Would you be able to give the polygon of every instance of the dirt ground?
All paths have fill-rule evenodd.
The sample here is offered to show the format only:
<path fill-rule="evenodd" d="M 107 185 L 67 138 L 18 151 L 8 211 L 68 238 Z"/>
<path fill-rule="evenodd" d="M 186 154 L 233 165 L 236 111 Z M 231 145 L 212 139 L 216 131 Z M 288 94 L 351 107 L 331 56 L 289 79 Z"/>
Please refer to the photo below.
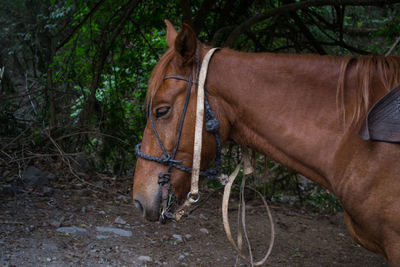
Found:
<path fill-rule="evenodd" d="M 225 235 L 222 223 L 220 208 L 222 193 L 216 193 L 206 202 L 180 223 L 169 222 L 165 225 L 145 221 L 133 204 L 130 195 L 130 178 L 117 183 L 121 193 L 113 194 L 95 189 L 89 190 L 87 185 L 77 182 L 58 182 L 47 187 L 24 188 L 15 194 L 2 194 L 0 201 L 0 266 L 189 266 L 235 266 L 236 256 Z M 276 240 L 272 253 L 265 266 L 375 266 L 388 266 L 385 260 L 359 246 L 349 237 L 341 214 L 327 216 L 308 209 L 273 203 L 271 206 L 276 227 Z M 269 241 L 269 228 L 266 214 L 258 201 L 251 201 L 248 208 L 247 221 L 249 234 L 256 258 L 260 258 Z M 234 209 L 236 200 L 232 200 L 230 213 L 234 226 L 237 213 Z M 107 188 L 115 190 L 110 182 Z M 237 266 L 247 266 L 242 262 Z"/>

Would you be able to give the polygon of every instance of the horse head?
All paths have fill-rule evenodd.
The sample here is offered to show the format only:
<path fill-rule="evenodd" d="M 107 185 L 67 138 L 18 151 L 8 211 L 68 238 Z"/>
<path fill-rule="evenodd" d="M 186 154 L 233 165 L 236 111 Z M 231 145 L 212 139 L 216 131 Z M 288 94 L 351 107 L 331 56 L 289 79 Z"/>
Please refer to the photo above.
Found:
<path fill-rule="evenodd" d="M 139 156 L 136 164 L 134 177 L 133 196 L 137 207 L 141 209 L 144 217 L 149 220 L 154 221 L 159 218 L 163 192 L 161 188 L 167 182 L 171 193 L 180 201 L 185 198 L 190 188 L 190 169 L 193 159 L 194 133 L 196 116 L 197 82 L 199 60 L 209 49 L 199 42 L 193 30 L 187 25 L 183 25 L 181 30 L 178 34 L 170 22 L 166 20 L 167 30 L 167 43 L 169 48 L 157 64 L 152 73 L 146 98 L 148 114 L 148 119 L 141 145 L 137 146 L 136 150 Z M 203 130 L 203 147 L 201 157 L 201 168 L 206 167 L 217 152 L 217 142 L 213 134 Z"/>

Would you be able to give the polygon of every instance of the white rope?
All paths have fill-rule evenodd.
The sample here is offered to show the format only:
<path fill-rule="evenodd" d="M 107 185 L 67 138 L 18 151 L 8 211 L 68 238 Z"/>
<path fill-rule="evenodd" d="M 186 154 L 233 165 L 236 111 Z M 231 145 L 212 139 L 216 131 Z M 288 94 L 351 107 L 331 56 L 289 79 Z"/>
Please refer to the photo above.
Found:
<path fill-rule="evenodd" d="M 215 51 L 220 48 L 213 48 L 208 51 L 203 60 L 200 71 L 198 82 L 197 102 L 196 107 L 196 117 L 195 130 L 194 145 L 193 160 L 191 182 L 191 188 L 187 199 L 181 207 L 175 212 L 174 217 L 175 220 L 178 221 L 184 216 L 188 207 L 199 200 L 199 187 L 198 185 L 199 181 L 201 160 L 202 140 L 202 136 L 204 120 L 204 87 L 207 75 L 208 70 L 208 66 L 211 58 Z"/>
<path fill-rule="evenodd" d="M 251 161 L 248 153 L 246 148 L 242 148 L 243 155 L 243 159 L 237 166 L 233 173 L 229 176 L 229 180 L 225 186 L 224 191 L 222 205 L 222 211 L 223 223 L 226 234 L 228 239 L 240 257 L 253 266 L 259 266 L 264 264 L 268 258 L 271 253 L 274 244 L 275 232 L 274 225 L 271 212 L 265 199 L 262 194 L 255 190 L 255 191 L 261 198 L 267 211 L 270 224 L 271 235 L 270 240 L 269 247 L 263 259 L 259 261 L 255 262 L 253 260 L 250 243 L 246 236 L 247 241 L 249 250 L 250 258 L 249 260 L 241 251 L 242 242 L 242 238 L 240 232 L 238 232 L 238 244 L 236 244 L 233 238 L 228 218 L 228 210 L 230 194 L 232 186 L 234 181 L 238 175 L 242 164 L 243 164 L 244 174 L 245 175 L 251 174 Z M 239 208 L 238 212 L 242 212 L 242 222 L 243 230 L 246 235 L 245 214 L 245 210 L 244 203 L 241 203 L 242 207 L 241 211 Z M 239 227 L 237 231 L 240 231 Z"/>
<path fill-rule="evenodd" d="M 218 48 L 213 48 L 208 51 L 203 60 L 199 76 L 199 80 L 197 96 L 196 113 L 195 133 L 194 142 L 193 163 L 192 167 L 191 186 L 190 195 L 196 198 L 199 192 L 198 185 L 200 170 L 201 159 L 202 143 L 202 136 L 204 120 L 204 87 L 207 75 L 208 67 L 211 58 L 214 53 Z M 191 197 L 188 199 L 193 202 L 195 200 Z"/>

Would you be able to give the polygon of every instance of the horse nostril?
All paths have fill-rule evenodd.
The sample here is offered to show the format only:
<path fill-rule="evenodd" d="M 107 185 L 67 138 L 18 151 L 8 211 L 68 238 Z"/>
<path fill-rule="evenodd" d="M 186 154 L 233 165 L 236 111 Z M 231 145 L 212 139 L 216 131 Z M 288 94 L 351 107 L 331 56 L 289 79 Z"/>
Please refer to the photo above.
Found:
<path fill-rule="evenodd" d="M 150 221 L 154 221 L 158 220 L 159 216 L 159 201 L 154 202 L 152 202 L 140 195 L 136 195 L 132 197 L 134 198 L 135 206 L 139 209 L 141 213 L 144 218 Z M 160 195 L 156 194 L 156 198 L 159 200 L 159 196 Z"/>
<path fill-rule="evenodd" d="M 135 205 L 137 209 L 138 207 L 143 215 L 144 213 L 144 208 L 140 201 L 135 199 Z"/>

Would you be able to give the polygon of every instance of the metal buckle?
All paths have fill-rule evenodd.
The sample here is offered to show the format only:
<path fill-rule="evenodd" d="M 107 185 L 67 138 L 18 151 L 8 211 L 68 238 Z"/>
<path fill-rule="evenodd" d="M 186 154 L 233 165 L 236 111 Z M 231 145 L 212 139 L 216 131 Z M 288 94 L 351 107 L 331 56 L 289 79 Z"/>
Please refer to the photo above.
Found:
<path fill-rule="evenodd" d="M 195 203 L 199 201 L 200 197 L 200 192 L 197 193 L 197 198 L 195 199 L 192 198 L 192 196 L 191 192 L 188 192 L 187 196 L 187 200 L 191 201 L 190 200 L 194 202 L 192 203 Z"/>

